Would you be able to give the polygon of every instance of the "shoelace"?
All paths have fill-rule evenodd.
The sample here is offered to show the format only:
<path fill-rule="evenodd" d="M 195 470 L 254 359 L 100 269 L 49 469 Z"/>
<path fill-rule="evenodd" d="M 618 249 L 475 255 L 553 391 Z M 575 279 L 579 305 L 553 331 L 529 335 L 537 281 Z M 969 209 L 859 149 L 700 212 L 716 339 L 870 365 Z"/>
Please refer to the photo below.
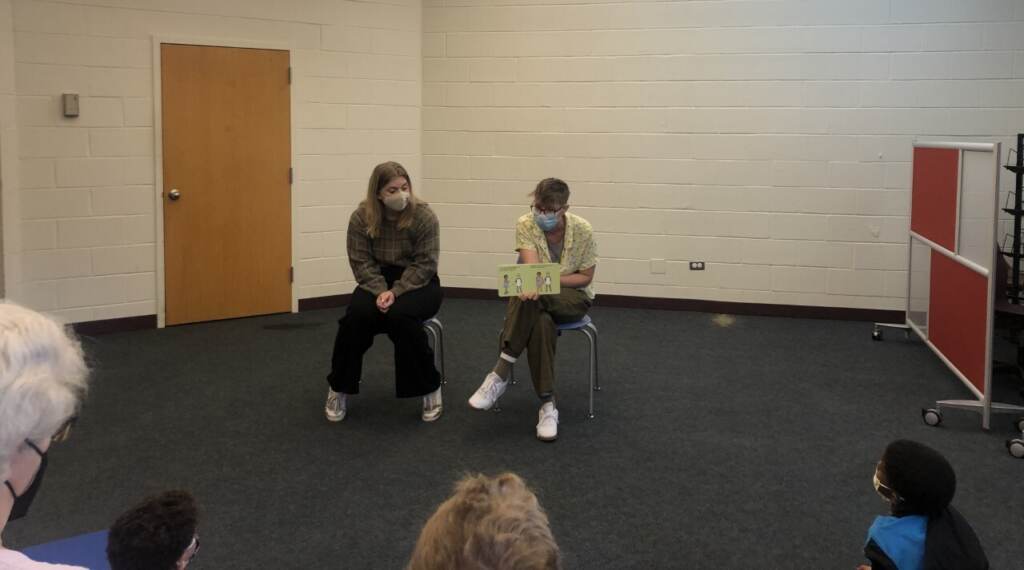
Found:
<path fill-rule="evenodd" d="M 487 394 L 488 398 L 492 398 L 496 397 L 500 389 L 498 380 L 488 379 L 488 386 L 485 387 L 485 393 Z"/>

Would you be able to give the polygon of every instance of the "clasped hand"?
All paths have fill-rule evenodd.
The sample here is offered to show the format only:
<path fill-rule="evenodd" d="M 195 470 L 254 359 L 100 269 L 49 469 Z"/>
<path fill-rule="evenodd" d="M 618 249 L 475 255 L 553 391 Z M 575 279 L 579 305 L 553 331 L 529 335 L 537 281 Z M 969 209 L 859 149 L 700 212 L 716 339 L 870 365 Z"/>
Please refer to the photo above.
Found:
<path fill-rule="evenodd" d="M 390 308 L 395 302 L 395 294 L 389 290 L 378 295 L 376 302 L 377 308 L 383 313 L 387 313 Z"/>

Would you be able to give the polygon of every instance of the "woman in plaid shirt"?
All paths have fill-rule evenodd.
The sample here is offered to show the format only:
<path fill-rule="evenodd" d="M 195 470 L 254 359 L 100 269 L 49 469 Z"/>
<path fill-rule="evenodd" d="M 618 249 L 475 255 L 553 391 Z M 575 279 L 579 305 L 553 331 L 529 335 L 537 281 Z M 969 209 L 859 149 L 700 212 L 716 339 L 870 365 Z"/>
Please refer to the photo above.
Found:
<path fill-rule="evenodd" d="M 422 323 L 436 314 L 440 308 L 442 296 L 437 270 L 439 254 L 439 225 L 437 217 L 428 205 L 415 197 L 408 172 L 397 162 L 384 162 L 375 168 L 369 179 L 367 197 L 351 215 L 347 235 L 347 250 L 350 265 L 357 283 L 345 315 L 340 321 L 332 358 L 332 370 L 327 379 L 330 386 L 325 407 L 327 419 L 335 422 L 343 420 L 347 411 L 347 396 L 358 394 L 364 353 L 372 345 L 375 334 L 386 333 L 395 345 L 396 396 L 400 398 L 421 396 L 423 400 L 422 420 L 428 422 L 438 419 L 442 412 L 440 378 Z"/>

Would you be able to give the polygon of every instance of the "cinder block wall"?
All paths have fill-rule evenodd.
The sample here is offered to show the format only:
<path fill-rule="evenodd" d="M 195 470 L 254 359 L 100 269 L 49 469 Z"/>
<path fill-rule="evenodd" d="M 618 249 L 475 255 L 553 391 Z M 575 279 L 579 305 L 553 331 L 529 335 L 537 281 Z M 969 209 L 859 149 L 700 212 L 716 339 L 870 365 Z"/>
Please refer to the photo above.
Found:
<path fill-rule="evenodd" d="M 4 220 L 16 223 L 20 246 L 7 248 L 6 257 L 19 271 L 8 278 L 10 296 L 37 309 L 49 311 L 73 322 L 156 313 L 156 266 L 152 36 L 275 42 L 292 48 L 296 116 L 292 118 L 296 157 L 297 235 L 295 269 L 300 298 L 349 292 L 354 284 L 344 256 L 344 232 L 351 209 L 365 194 L 365 182 L 374 163 L 390 158 L 404 162 L 415 172 L 420 171 L 422 13 L 419 0 L 344 1 L 208 0 L 1 0 L 0 5 L 0 99 L 11 75 L 16 96 L 17 150 L 6 154 L 18 163 L 18 184 L 5 192 L 4 205 L 21 202 Z M 66 91 L 81 95 L 81 117 L 68 120 L 60 115 L 59 96 Z M 2 61 L 12 58 L 10 74 Z"/>
<path fill-rule="evenodd" d="M 1024 126 L 1024 3 L 1014 0 L 935 2 L 930 0 L 684 1 L 425 0 L 424 15 L 423 151 L 426 187 L 444 224 L 443 278 L 446 285 L 493 288 L 493 265 L 512 260 L 512 222 L 528 208 L 526 195 L 542 177 L 559 176 L 571 183 L 573 210 L 591 220 L 598 233 L 601 260 L 597 274 L 599 292 L 642 296 L 885 309 L 903 308 L 911 144 L 914 138 L 1004 141 Z M 667 259 L 665 274 L 652 272 L 651 259 Z M 707 261 L 705 272 L 689 271 L 689 260 Z"/>

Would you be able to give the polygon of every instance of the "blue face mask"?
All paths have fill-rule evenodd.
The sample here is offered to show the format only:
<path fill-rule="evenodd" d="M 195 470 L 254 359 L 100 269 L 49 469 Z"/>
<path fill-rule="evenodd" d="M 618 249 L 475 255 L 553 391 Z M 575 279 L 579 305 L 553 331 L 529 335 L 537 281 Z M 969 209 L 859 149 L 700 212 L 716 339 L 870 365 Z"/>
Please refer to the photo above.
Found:
<path fill-rule="evenodd" d="M 551 214 L 534 214 L 534 220 L 538 227 L 544 232 L 549 232 L 555 229 L 558 224 L 558 213 L 553 213 Z"/>

